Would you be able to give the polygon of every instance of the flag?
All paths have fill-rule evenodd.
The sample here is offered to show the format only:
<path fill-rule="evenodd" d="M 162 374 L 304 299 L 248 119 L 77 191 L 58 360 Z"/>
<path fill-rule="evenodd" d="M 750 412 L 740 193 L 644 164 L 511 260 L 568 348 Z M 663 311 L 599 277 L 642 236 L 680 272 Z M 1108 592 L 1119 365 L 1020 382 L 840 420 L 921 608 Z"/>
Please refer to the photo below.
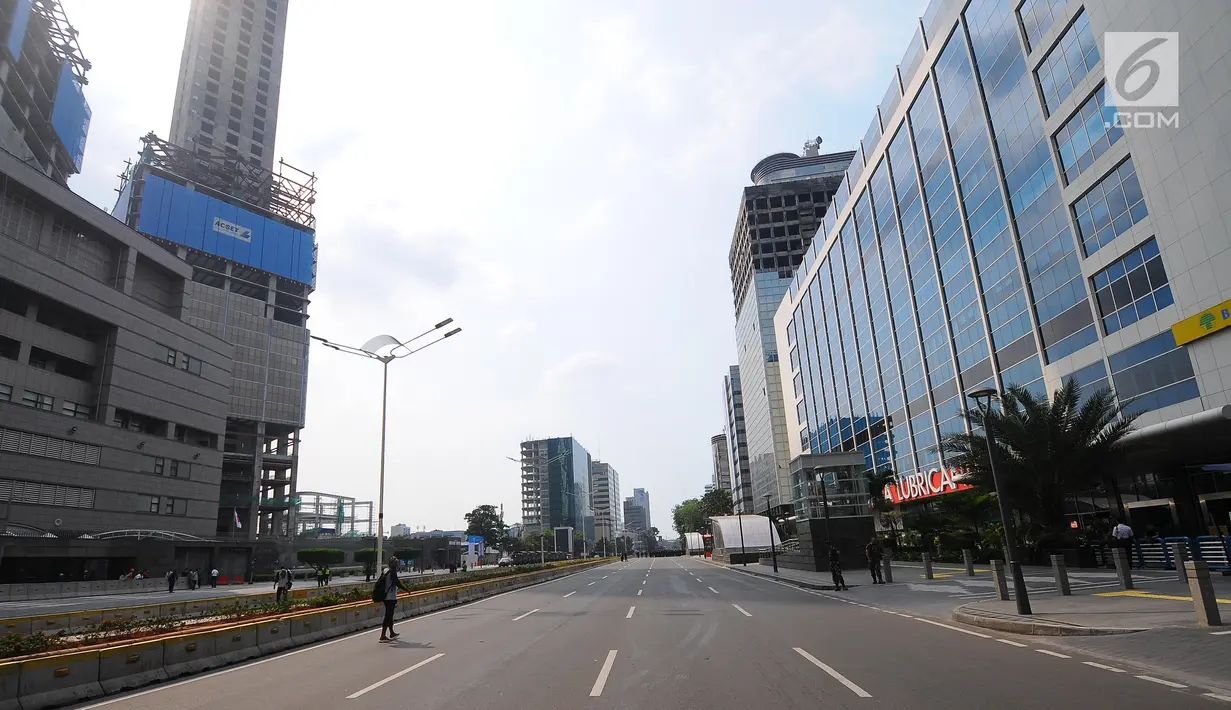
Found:
<path fill-rule="evenodd" d="M 237 530 L 242 529 L 242 525 L 236 508 L 233 508 L 234 523 Z"/>

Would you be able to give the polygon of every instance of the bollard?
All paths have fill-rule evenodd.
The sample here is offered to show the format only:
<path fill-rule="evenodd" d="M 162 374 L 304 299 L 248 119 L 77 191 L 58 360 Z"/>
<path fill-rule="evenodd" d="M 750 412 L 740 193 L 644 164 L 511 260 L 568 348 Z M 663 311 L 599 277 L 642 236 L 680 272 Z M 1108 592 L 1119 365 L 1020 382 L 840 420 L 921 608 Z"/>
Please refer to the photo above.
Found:
<path fill-rule="evenodd" d="M 1199 626 L 1221 626 L 1221 619 L 1218 604 L 1210 577 L 1207 563 L 1203 561 L 1188 561 L 1182 564 L 1186 569 L 1190 591 L 1191 592 Z"/>
<path fill-rule="evenodd" d="M 1183 542 L 1169 542 L 1172 561 L 1176 569 L 1178 581 L 1186 584 L 1189 580 L 1186 569 L 1185 564 L 1188 560 L 1187 551 L 1187 545 Z"/>
<path fill-rule="evenodd" d="M 969 549 L 963 549 L 962 552 L 967 576 L 974 577 L 975 573 L 973 555 L 973 550 Z"/>
<path fill-rule="evenodd" d="M 1131 568 L 1127 550 L 1123 548 L 1116 548 L 1113 552 L 1113 559 L 1118 579 L 1123 590 L 1132 590 L 1134 587 L 1131 572 Z"/>
<path fill-rule="evenodd" d="M 1000 560 L 991 560 L 993 579 L 995 584 L 998 600 L 1003 601 L 1007 601 L 1010 599 L 1004 561 Z"/>
<path fill-rule="evenodd" d="M 886 584 L 893 583 L 891 560 L 891 556 L 890 553 L 886 552 L 882 560 L 882 565 L 883 579 Z"/>
<path fill-rule="evenodd" d="M 925 573 L 925 578 L 929 580 L 934 579 L 932 561 L 930 553 L 924 552 L 922 555 L 922 561 Z"/>
<path fill-rule="evenodd" d="M 1063 555 L 1052 554 L 1050 557 L 1058 591 L 1061 595 L 1066 596 L 1071 595 L 1071 590 L 1069 582 L 1065 560 Z"/>

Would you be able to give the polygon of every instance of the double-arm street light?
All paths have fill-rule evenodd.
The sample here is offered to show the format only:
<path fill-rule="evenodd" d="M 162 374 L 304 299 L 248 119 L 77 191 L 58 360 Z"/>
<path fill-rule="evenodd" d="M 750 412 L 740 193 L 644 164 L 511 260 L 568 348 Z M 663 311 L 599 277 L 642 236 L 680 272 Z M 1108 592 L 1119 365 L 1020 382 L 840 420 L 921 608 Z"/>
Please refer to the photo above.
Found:
<path fill-rule="evenodd" d="M 378 509 L 378 523 L 376 543 L 376 570 L 383 569 L 383 533 L 386 445 L 388 367 L 391 362 L 409 356 L 461 332 L 461 327 L 455 328 L 424 344 L 412 348 L 411 344 L 425 337 L 439 333 L 443 328 L 453 322 L 453 318 L 447 318 L 437 324 L 431 329 L 406 341 L 401 341 L 389 335 L 379 335 L 369 340 L 361 348 L 335 343 L 314 334 L 311 338 L 334 350 L 381 362 L 383 366 L 381 422 L 381 438 Z"/>
<path fill-rule="evenodd" d="M 1004 534 L 1007 560 L 1013 578 L 1014 594 L 1018 615 L 1028 615 L 1032 614 L 1022 570 L 1016 538 L 1016 524 L 1011 504 L 1003 488 L 997 471 L 995 455 L 996 445 L 994 429 L 990 420 L 990 406 L 992 398 L 997 396 L 996 389 L 986 388 L 968 392 L 966 396 L 975 401 L 981 413 L 988 449 L 989 465 L 998 501 Z"/>

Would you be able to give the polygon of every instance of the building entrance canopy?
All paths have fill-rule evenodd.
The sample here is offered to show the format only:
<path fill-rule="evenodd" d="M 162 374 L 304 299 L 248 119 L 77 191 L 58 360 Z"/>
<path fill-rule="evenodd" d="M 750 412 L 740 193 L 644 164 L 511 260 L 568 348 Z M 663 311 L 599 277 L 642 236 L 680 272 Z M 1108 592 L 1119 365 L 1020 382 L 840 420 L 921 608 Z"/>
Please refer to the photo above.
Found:
<path fill-rule="evenodd" d="M 771 546 L 771 535 L 773 544 L 780 545 L 782 540 L 770 524 L 767 517 L 760 515 L 731 515 L 710 517 L 714 549 L 717 553 L 721 551 L 760 550 L 769 550 Z"/>

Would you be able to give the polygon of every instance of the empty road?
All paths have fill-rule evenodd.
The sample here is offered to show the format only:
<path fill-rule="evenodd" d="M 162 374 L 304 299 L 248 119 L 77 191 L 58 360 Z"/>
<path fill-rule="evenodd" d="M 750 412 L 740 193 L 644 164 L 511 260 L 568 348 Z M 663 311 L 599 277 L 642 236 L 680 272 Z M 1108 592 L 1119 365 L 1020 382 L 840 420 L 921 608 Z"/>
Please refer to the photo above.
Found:
<path fill-rule="evenodd" d="M 1113 708 L 1117 710 L 1231 706 L 1231 698 L 1129 666 L 1116 666 L 1069 652 L 1061 653 L 1024 638 L 959 627 L 946 620 L 903 615 L 715 567 L 695 558 L 658 558 L 606 565 L 547 583 L 400 623 L 397 643 L 379 644 L 376 630 L 78 707 L 135 710 L 263 710 L 271 706 L 371 709 L 406 706 L 426 710 L 506 710 L 511 707 L 545 710 L 607 709 L 884 708 Z"/>

